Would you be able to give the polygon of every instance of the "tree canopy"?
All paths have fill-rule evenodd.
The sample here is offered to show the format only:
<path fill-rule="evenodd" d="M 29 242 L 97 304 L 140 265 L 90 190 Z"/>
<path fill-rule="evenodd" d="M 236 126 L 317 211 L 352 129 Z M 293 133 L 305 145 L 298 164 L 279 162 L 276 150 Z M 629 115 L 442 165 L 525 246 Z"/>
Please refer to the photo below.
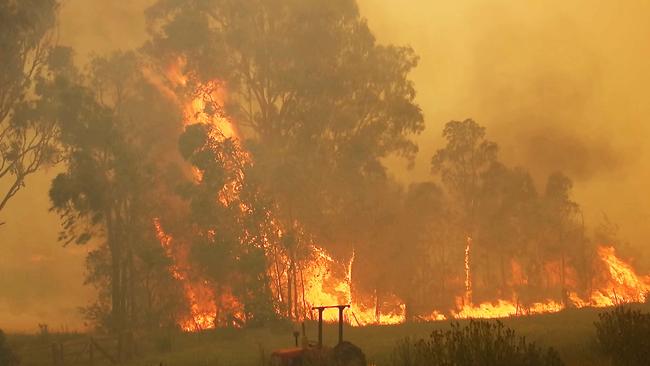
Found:
<path fill-rule="evenodd" d="M 49 90 L 48 84 L 52 81 L 53 75 L 60 67 L 60 49 L 55 48 L 53 39 L 59 2 L 55 0 L 27 0 L 25 1 L 3 1 L 0 5 L 0 214 L 14 195 L 25 186 L 25 178 L 36 171 L 40 166 L 57 161 L 56 144 L 57 127 L 49 113 L 51 111 L 46 94 Z"/>
<path fill-rule="evenodd" d="M 153 55 L 183 56 L 195 82 L 218 79 L 225 83 L 229 94 L 225 109 L 239 127 L 245 146 L 254 156 L 254 172 L 278 205 L 282 219 L 289 224 L 298 219 L 315 233 L 320 231 L 322 240 L 333 244 L 331 226 L 348 211 L 366 187 L 363 182 L 386 176 L 382 159 L 395 154 L 411 160 L 418 149 L 410 137 L 423 130 L 423 116 L 415 101 L 415 88 L 407 76 L 419 59 L 409 47 L 386 46 L 378 44 L 358 10 L 355 1 L 294 1 L 288 0 L 265 2 L 247 1 L 159 1 L 148 12 L 153 39 L 148 48 Z"/>

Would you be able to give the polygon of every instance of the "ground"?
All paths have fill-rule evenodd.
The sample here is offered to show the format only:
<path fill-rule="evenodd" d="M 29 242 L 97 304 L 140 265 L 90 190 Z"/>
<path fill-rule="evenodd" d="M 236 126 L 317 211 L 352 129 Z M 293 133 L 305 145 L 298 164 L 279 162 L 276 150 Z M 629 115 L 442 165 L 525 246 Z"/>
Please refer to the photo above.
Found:
<path fill-rule="evenodd" d="M 257 329 L 223 329 L 192 334 L 174 334 L 169 337 L 158 335 L 138 338 L 139 350 L 143 355 L 127 366 L 151 366 L 155 365 L 176 366 L 214 366 L 229 365 L 254 366 L 263 365 L 273 350 L 293 346 L 292 326 L 284 323 Z M 594 323 L 603 309 L 585 309 L 567 309 L 559 313 L 526 317 L 502 319 L 505 325 L 512 328 L 528 339 L 556 349 L 568 366 L 607 365 L 594 350 Z M 391 353 L 397 341 L 405 337 L 420 338 L 426 337 L 435 328 L 449 328 L 449 321 L 420 323 L 389 326 L 345 327 L 344 339 L 356 344 L 364 350 L 370 363 L 379 366 L 390 365 Z M 37 336 L 11 335 L 9 339 L 22 359 L 21 366 L 53 365 L 51 343 L 60 336 L 53 335 L 45 342 Z M 324 345 L 335 345 L 338 335 L 337 324 L 327 324 L 324 328 Z M 67 335 L 67 341 L 73 349 L 74 339 L 78 340 L 77 349 L 81 351 L 83 341 L 88 335 Z M 317 340 L 317 323 L 307 323 L 307 335 L 312 342 Z M 76 357 L 78 363 L 73 363 L 73 357 L 67 357 L 65 365 L 82 363 L 87 354 Z M 96 360 L 100 357 L 95 350 L 95 366 L 106 364 Z M 650 305 L 637 305 L 645 311 L 650 311 Z"/>

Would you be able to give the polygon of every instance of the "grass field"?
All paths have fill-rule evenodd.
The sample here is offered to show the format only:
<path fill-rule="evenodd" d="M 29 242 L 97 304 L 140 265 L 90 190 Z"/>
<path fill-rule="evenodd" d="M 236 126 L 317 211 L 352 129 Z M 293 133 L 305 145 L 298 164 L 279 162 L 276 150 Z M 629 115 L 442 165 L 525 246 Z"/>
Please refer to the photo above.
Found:
<path fill-rule="evenodd" d="M 224 365 L 245 366 L 262 365 L 274 349 L 293 346 L 292 326 L 285 323 L 279 323 L 270 327 L 255 329 L 221 329 L 199 333 L 180 333 L 171 335 L 171 349 L 162 353 L 158 348 L 160 335 L 140 337 L 138 341 L 141 356 L 126 365 L 133 366 L 163 365 L 168 366 L 215 366 Z M 598 356 L 593 347 L 594 331 L 593 323 L 598 319 L 598 313 L 605 309 L 584 308 L 565 310 L 560 313 L 534 316 L 502 319 L 503 323 L 528 339 L 541 345 L 555 348 L 568 366 L 605 365 L 609 364 Z M 426 338 L 434 328 L 445 328 L 450 326 L 448 321 L 428 323 L 417 323 L 389 326 L 345 327 L 344 338 L 362 348 L 371 363 L 379 366 L 391 365 L 391 354 L 397 341 L 406 337 L 417 338 Z M 51 350 L 38 336 L 13 335 L 8 339 L 22 359 L 23 366 L 49 365 L 53 364 Z M 324 344 L 334 345 L 337 340 L 338 329 L 336 324 L 326 324 L 324 328 Z M 314 342 L 317 338 L 317 323 L 307 322 L 307 336 Z M 80 340 L 87 339 L 87 335 L 65 335 L 68 343 L 73 344 L 75 339 Z M 650 311 L 650 305 L 634 305 L 645 311 Z M 51 335 L 50 343 L 63 335 Z M 95 366 L 109 363 L 95 362 Z M 71 360 L 65 364 L 73 364 Z"/>

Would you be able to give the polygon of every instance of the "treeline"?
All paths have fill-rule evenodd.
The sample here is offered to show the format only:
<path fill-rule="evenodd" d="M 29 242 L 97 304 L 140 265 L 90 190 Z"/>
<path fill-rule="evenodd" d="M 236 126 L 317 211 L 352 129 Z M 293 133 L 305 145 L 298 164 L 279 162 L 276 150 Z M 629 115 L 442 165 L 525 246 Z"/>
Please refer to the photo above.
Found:
<path fill-rule="evenodd" d="M 594 240 L 588 237 L 578 204 L 571 199 L 571 179 L 557 172 L 540 191 L 524 168 L 509 168 L 498 160 L 498 146 L 487 138 L 485 129 L 472 120 L 448 122 L 443 131 L 446 142 L 431 159 L 432 181 L 402 187 L 391 177 L 383 161 L 397 155 L 412 164 L 418 148 L 411 138 L 424 129 L 423 115 L 415 100 L 415 87 L 407 76 L 419 61 L 411 48 L 377 44 L 354 0 L 297 2 L 219 1 L 159 1 L 146 12 L 151 38 L 139 49 L 95 57 L 83 70 L 73 66 L 74 50 L 41 42 L 52 28 L 56 2 L 37 25 L 14 23 L 16 31 L 0 35 L 25 46 L 26 53 L 40 58 L 35 73 L 23 76 L 21 94 L 0 118 L 9 135 L 0 135 L 3 158 L 11 167 L 8 174 L 21 182 L 27 172 L 20 157 L 34 150 L 19 144 L 45 125 L 47 136 L 38 162 L 60 162 L 64 171 L 54 179 L 50 192 L 52 207 L 62 218 L 61 241 L 71 245 L 94 244 L 87 260 L 87 283 L 98 288 L 98 301 L 85 308 L 85 314 L 100 328 L 120 334 L 125 348 L 136 330 L 173 327 L 188 308 L 178 273 L 210 281 L 218 311 L 225 309 L 224 295 L 234 296 L 242 306 L 245 324 L 259 324 L 278 317 L 296 318 L 304 315 L 302 270 L 309 261 L 313 244 L 324 248 L 343 264 L 355 254 L 353 292 L 368 296 L 381 313 L 385 298 L 396 296 L 405 302 L 409 319 L 436 309 L 453 309 L 456 297 L 466 295 L 464 256 L 470 242 L 471 301 L 516 297 L 524 304 L 548 298 L 565 299 L 569 290 L 588 292 L 594 279 Z M 230 118 L 239 129 L 239 137 L 225 136 L 215 125 L 196 124 L 183 105 L 204 96 L 204 115 Z M 216 81 L 228 92 L 224 102 L 200 94 L 201 87 Z M 1 19 L 16 19 L 23 1 L 1 6 Z M 161 223 L 175 248 L 165 247 L 154 223 Z M 184 74 L 182 83 L 169 81 L 170 64 Z M 215 317 L 216 325 L 233 324 L 226 310 Z M 184 257 L 187 268 L 174 268 L 173 255 Z M 17 69 L 24 69 L 24 59 L 8 60 Z M 12 46 L 1 55 L 18 52 Z"/>
<path fill-rule="evenodd" d="M 11 2 L 1 7 L 7 29 L 2 55 L 18 56 L 6 60 L 3 77 L 33 65 L 33 72 L 22 75 L 12 84 L 3 82 L 3 90 L 18 90 L 15 98 L 6 103 L 2 118 L 3 175 L 16 180 L 15 187 L 22 188 L 25 176 L 44 163 L 60 163 L 64 171 L 54 179 L 50 192 L 53 210 L 61 215 L 61 240 L 67 245 L 95 245 L 87 259 L 87 283 L 98 287 L 98 300 L 84 311 L 100 328 L 119 333 L 125 344 L 134 330 L 173 325 L 188 305 L 182 295 L 183 289 L 169 269 L 174 266 L 153 225 L 157 218 L 176 241 L 187 245 L 190 264 L 202 269 L 198 275 L 213 279 L 216 294 L 222 285 L 241 298 L 248 320 L 297 315 L 297 272 L 307 244 L 317 242 L 343 257 L 367 235 L 357 218 L 359 210 L 373 206 L 375 188 L 388 180 L 382 158 L 397 154 L 412 160 L 417 150 L 409 136 L 423 130 L 423 116 L 414 101 L 415 89 L 406 76 L 418 61 L 410 48 L 378 45 L 361 16 L 354 1 L 301 3 L 285 2 L 261 4 L 237 1 L 207 3 L 198 1 L 156 3 L 147 13 L 152 38 L 139 49 L 94 58 L 82 68 L 74 67 L 74 50 L 56 45 L 52 36 L 59 3 Z M 242 139 L 191 142 L 199 127 L 189 128 L 178 146 L 184 123 L 183 102 L 191 101 L 200 85 L 218 79 L 228 87 L 228 105 L 206 105 L 206 114 L 226 114 L 242 128 Z M 233 169 L 246 169 L 246 179 L 237 190 L 237 204 L 247 205 L 245 212 L 235 210 L 235 201 L 220 205 L 208 198 L 218 195 Z M 187 81 L 181 85 L 168 81 L 168 67 L 182 57 Z M 255 163 L 249 166 L 229 156 L 245 149 Z M 37 148 L 24 143 L 44 128 L 47 135 Z M 268 277 L 269 250 L 275 252 L 276 280 Z M 25 166 L 24 156 L 38 150 L 35 166 Z M 194 181 L 189 162 L 203 172 L 201 181 Z"/>
<path fill-rule="evenodd" d="M 459 298 L 466 305 L 501 299 L 518 302 L 524 309 L 533 303 L 553 299 L 569 306 L 568 295 L 570 290 L 582 296 L 587 295 L 595 280 L 595 241 L 590 239 L 578 204 L 571 199 L 572 181 L 561 173 L 551 174 L 540 191 L 528 172 L 522 167 L 510 168 L 498 160 L 498 145 L 486 138 L 486 129 L 472 120 L 447 122 L 443 130 L 446 146 L 437 150 L 431 161 L 433 179 L 428 182 L 413 184 L 405 191 L 393 194 L 397 208 L 381 227 L 373 245 L 362 248 L 358 255 L 376 261 L 367 268 L 377 268 L 382 263 L 392 263 L 381 271 L 384 276 L 365 286 L 393 291 L 404 300 L 411 316 L 430 313 L 432 309 L 455 309 Z M 464 261 L 468 261 L 469 279 Z"/>

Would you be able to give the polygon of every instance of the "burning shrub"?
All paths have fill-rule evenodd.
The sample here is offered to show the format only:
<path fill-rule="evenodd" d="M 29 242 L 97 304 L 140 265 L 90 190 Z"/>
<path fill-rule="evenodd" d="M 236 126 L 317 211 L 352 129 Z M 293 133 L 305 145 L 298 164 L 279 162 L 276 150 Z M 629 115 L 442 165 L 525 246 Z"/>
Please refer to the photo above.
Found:
<path fill-rule="evenodd" d="M 527 342 L 524 337 L 517 336 L 513 330 L 505 327 L 499 320 L 494 322 L 470 320 L 469 324 L 463 327 L 458 323 L 452 323 L 450 331 L 434 330 L 431 335 L 429 340 L 422 339 L 414 342 L 408 338 L 400 342 L 393 352 L 392 365 L 397 366 L 429 366 L 433 365 L 450 366 L 473 366 L 477 365 L 488 366 L 506 365 L 515 366 L 521 365 L 532 366 L 559 366 L 564 365 L 557 352 L 550 348 L 545 350 L 533 343 Z"/>
<path fill-rule="evenodd" d="M 650 355 L 650 314 L 644 313 L 638 310 L 633 310 L 629 307 L 621 306 L 610 311 L 599 314 L 599 321 L 595 322 L 596 332 L 596 344 L 600 352 L 609 357 L 614 365 L 626 366 L 647 365 Z"/>

